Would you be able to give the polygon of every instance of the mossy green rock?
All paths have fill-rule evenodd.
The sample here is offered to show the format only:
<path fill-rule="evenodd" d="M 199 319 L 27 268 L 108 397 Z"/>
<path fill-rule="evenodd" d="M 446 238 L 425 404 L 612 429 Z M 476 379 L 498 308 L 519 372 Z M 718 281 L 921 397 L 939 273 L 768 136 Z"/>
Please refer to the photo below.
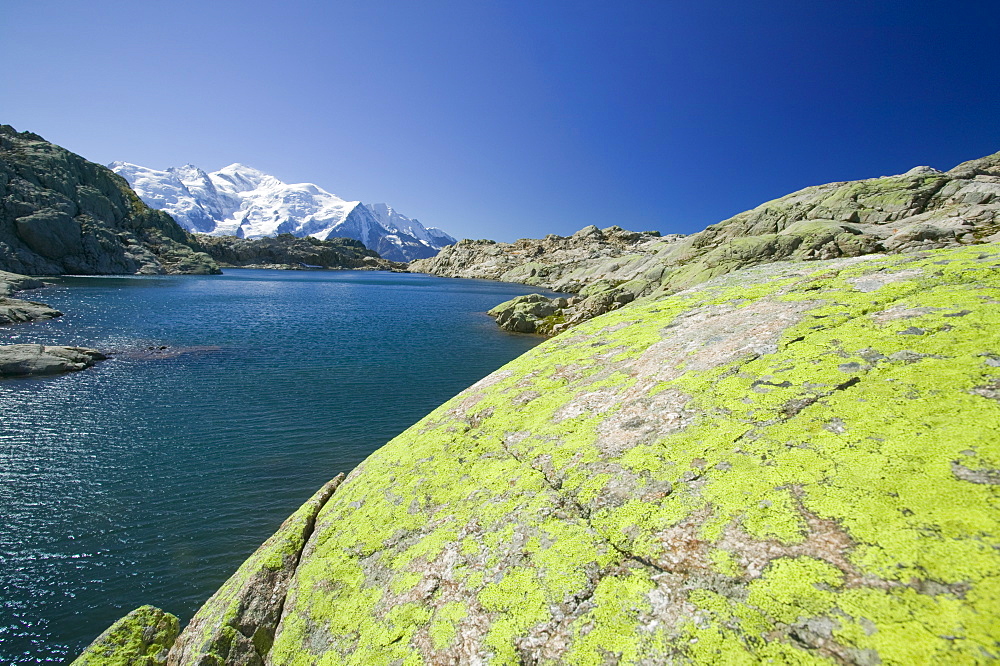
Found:
<path fill-rule="evenodd" d="M 350 474 L 321 512 L 292 582 L 268 664 L 425 664 L 894 663 L 982 663 L 1000 656 L 1000 248 L 993 244 L 974 248 L 752 268 L 654 302 L 629 305 L 548 341 L 459 395 L 378 451 Z"/>
<path fill-rule="evenodd" d="M 73 662 L 71 666 L 158 666 L 166 663 L 167 651 L 178 635 L 179 621 L 177 617 L 152 606 L 147 605 L 134 610 L 114 624 L 100 636 Z"/>

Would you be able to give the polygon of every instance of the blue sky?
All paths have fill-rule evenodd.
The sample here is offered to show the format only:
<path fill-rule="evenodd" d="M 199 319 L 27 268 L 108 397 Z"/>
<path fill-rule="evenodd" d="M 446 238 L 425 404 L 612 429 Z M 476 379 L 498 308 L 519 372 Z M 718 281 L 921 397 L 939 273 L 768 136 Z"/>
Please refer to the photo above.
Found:
<path fill-rule="evenodd" d="M 686 1 L 354 0 L 84 2 L 60 0 L 5 0 L 2 12 L 0 122 L 33 131 L 94 161 L 125 160 L 158 169 L 190 162 L 211 171 L 233 162 L 243 162 L 290 182 L 311 181 L 347 199 L 382 202 L 460 237 L 510 239 L 570 233 L 588 224 L 685 234 L 807 185 L 898 173 L 923 163 L 942 169 L 1000 150 L 1000 89 L 997 85 L 999 7 L 993 2 L 797 1 Z"/>

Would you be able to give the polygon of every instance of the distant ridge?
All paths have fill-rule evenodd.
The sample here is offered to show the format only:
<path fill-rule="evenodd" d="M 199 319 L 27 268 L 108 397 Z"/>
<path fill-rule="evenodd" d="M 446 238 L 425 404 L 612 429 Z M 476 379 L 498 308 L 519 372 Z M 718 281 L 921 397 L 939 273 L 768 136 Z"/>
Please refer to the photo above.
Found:
<path fill-rule="evenodd" d="M 457 241 L 439 228 L 425 227 L 417 220 L 406 217 L 384 203 L 370 205 L 357 201 L 347 201 L 311 183 L 288 184 L 249 166 L 235 163 L 210 174 L 190 164 L 161 171 L 117 160 L 109 165 L 112 170 L 124 177 L 147 205 L 168 213 L 186 230 L 218 236 L 228 235 L 251 239 L 264 238 L 286 233 L 299 237 L 310 236 L 317 239 L 347 238 L 356 239 L 388 260 L 407 261 L 435 256 L 440 249 Z"/>

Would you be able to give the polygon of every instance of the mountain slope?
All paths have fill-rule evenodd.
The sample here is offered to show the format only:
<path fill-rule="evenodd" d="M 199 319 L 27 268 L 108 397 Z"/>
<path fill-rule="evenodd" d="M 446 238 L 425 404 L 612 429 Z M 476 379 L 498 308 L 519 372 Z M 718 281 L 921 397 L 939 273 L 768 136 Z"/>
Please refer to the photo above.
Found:
<path fill-rule="evenodd" d="M 405 217 L 384 204 L 364 205 L 357 201 L 346 201 L 310 183 L 288 184 L 246 165 L 233 164 L 210 174 L 191 165 L 159 171 L 124 162 L 113 162 L 110 167 L 128 180 L 148 205 L 169 212 L 185 229 L 215 235 L 231 235 L 250 239 L 263 238 L 285 233 L 301 237 L 310 236 L 322 240 L 343 237 L 358 240 L 388 260 L 403 261 L 432 256 L 442 247 L 456 241 L 439 229 L 425 227 L 418 221 Z"/>
<path fill-rule="evenodd" d="M 218 273 L 218 266 L 208 256 L 191 249 L 191 237 L 166 214 L 152 209 L 142 202 L 125 180 L 108 169 L 51 143 L 30 132 L 18 132 L 8 125 L 0 125 L 0 270 L 33 275 L 55 274 Z"/>

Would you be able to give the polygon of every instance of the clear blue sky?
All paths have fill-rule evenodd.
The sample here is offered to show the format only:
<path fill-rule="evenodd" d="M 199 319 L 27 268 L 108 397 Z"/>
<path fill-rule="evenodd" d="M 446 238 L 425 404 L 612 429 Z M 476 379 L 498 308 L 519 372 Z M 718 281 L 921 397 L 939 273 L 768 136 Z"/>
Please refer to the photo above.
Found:
<path fill-rule="evenodd" d="M 463 237 L 507 239 L 569 233 L 588 224 L 688 233 L 806 185 L 898 173 L 923 163 L 942 169 L 1000 150 L 1000 2 L 960 2 L 746 0 L 735 1 L 355 0 L 134 1 L 4 0 L 0 20 L 0 122 L 33 131 L 94 161 L 124 160 L 160 169 L 189 162 L 211 171 L 233 162 L 247 163 L 288 182 L 311 181 L 345 198 L 387 202 L 404 213 Z"/>

